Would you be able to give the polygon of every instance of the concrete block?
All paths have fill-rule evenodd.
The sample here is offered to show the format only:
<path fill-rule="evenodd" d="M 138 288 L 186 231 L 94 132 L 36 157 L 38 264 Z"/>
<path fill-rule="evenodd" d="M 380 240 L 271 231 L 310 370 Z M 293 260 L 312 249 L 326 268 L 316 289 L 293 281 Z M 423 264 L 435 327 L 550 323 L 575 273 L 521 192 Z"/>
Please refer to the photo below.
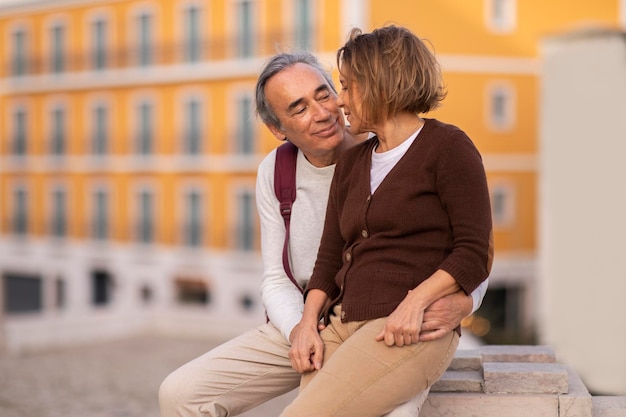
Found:
<path fill-rule="evenodd" d="M 453 393 L 431 393 L 427 398 L 420 413 L 420 417 L 455 417 L 459 416 L 470 417 L 558 417 L 558 398 L 554 395 L 535 395 L 531 396 L 519 395 L 496 395 Z"/>
<path fill-rule="evenodd" d="M 548 346 L 520 345 L 487 345 L 480 348 L 483 362 L 517 362 L 540 363 L 552 363 L 556 362 L 556 357 L 552 348 Z"/>
<path fill-rule="evenodd" d="M 482 374 L 478 371 L 451 371 L 447 370 L 442 376 L 431 388 L 431 392 L 464 392 L 483 393 Z"/>
<path fill-rule="evenodd" d="M 453 371 L 459 371 L 472 370 L 477 371 L 481 370 L 482 364 L 482 358 L 481 353 L 479 349 L 465 349 L 461 350 L 457 350 L 448 370 Z"/>
<path fill-rule="evenodd" d="M 626 397 L 622 396 L 596 396 L 592 398 L 592 407 L 593 417 L 626 417 Z"/>
<path fill-rule="evenodd" d="M 483 366 L 484 388 L 484 393 L 503 394 L 564 394 L 568 392 L 568 375 L 564 365 L 553 363 L 503 363 L 485 362 Z"/>
<path fill-rule="evenodd" d="M 569 367 L 566 367 L 568 375 L 568 393 L 559 396 L 559 408 L 560 412 L 559 417 L 592 417 L 592 397 L 583 383 L 575 371 Z"/>

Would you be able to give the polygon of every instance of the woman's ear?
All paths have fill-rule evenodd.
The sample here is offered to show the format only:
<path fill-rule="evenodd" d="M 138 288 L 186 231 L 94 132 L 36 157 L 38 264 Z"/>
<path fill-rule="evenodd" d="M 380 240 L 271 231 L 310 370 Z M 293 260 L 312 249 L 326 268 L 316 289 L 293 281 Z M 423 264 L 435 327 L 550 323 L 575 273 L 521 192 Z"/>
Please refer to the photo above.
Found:
<path fill-rule="evenodd" d="M 281 141 L 283 141 L 287 139 L 285 134 L 284 133 L 278 126 L 266 124 L 266 125 L 270 131 L 275 137 Z"/>

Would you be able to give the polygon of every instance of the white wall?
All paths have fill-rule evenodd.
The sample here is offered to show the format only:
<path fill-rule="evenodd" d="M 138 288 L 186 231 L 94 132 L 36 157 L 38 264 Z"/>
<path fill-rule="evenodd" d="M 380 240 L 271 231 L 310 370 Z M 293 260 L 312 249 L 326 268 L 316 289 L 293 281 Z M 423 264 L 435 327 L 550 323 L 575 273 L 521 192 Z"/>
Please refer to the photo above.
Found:
<path fill-rule="evenodd" d="M 541 308 L 538 325 L 542 342 L 552 345 L 561 361 L 574 367 L 591 391 L 612 394 L 626 394 L 626 335 L 624 323 L 626 316 L 626 161 L 626 44 L 624 34 L 606 30 L 588 31 L 548 38 L 542 43 L 543 65 L 541 88 L 540 133 L 539 264 L 540 284 L 537 294 Z"/>

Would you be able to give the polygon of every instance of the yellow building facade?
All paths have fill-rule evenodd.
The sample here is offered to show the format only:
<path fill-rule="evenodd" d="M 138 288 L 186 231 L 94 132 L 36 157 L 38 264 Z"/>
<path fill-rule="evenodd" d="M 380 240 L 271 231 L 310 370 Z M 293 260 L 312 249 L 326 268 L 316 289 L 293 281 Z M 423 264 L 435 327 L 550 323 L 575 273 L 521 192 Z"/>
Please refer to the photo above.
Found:
<path fill-rule="evenodd" d="M 334 71 L 334 54 L 354 25 L 367 30 L 389 23 L 402 24 L 431 42 L 442 65 L 449 94 L 441 109 L 429 116 L 463 127 L 482 152 L 492 193 L 496 258 L 490 282 L 494 301 L 485 305 L 487 314 L 498 318 L 491 327 L 532 333 L 537 225 L 536 213 L 538 170 L 539 41 L 543 36 L 585 24 L 620 26 L 624 5 L 619 1 L 463 0 L 424 2 L 405 0 L 32 0 L 0 6 L 0 276 L 4 295 L 0 300 L 0 325 L 4 330 L 4 344 L 9 350 L 126 334 L 146 327 L 168 332 L 236 332 L 263 319 L 258 293 L 262 268 L 259 255 L 259 229 L 254 202 L 255 169 L 262 157 L 278 143 L 254 116 L 254 83 L 265 60 L 278 50 L 309 49 Z M 485 334 L 485 325 L 475 331 Z"/>

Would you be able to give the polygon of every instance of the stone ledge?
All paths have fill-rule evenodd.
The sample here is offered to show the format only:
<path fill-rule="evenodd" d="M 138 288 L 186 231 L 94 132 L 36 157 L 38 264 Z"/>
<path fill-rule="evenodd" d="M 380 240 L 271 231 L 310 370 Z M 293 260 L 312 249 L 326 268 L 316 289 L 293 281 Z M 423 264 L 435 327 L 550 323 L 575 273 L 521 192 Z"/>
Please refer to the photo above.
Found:
<path fill-rule="evenodd" d="M 457 350 L 457 351 L 448 369 L 452 371 L 480 371 L 482 368 L 482 357 L 481 353 L 479 349 L 466 349 L 462 350 Z"/>
<path fill-rule="evenodd" d="M 593 417 L 626 417 L 626 397 L 597 396 L 592 398 L 592 403 Z"/>
<path fill-rule="evenodd" d="M 433 385 L 420 413 L 420 417 L 448 417 L 452 416 L 481 417 L 626 417 L 626 397 L 592 397 L 576 373 L 569 367 L 556 363 L 554 352 L 548 346 L 484 346 L 478 349 L 457 351 L 453 360 L 441 379 Z"/>
<path fill-rule="evenodd" d="M 482 358 L 482 362 L 512 362 L 535 363 L 552 363 L 556 362 L 556 357 L 552 348 L 548 346 L 518 345 L 487 345 L 480 348 Z"/>
<path fill-rule="evenodd" d="M 592 398 L 586 387 L 576 373 L 571 368 L 567 367 L 566 368 L 568 375 L 568 393 L 559 396 L 559 417 L 592 417 Z"/>
<path fill-rule="evenodd" d="M 431 388 L 431 392 L 466 392 L 479 393 L 483 392 L 483 379 L 481 373 L 478 371 L 454 371 L 448 370 L 443 375 Z"/>
<path fill-rule="evenodd" d="M 557 395 L 495 395 L 460 393 L 430 393 L 420 412 L 420 417 L 448 417 L 453 416 L 476 417 L 558 417 L 559 405 Z"/>
<path fill-rule="evenodd" d="M 566 369 L 563 365 L 552 363 L 532 363 L 488 362 L 483 364 L 484 386 L 484 392 L 490 394 L 564 394 L 568 392 L 568 377 Z"/>

